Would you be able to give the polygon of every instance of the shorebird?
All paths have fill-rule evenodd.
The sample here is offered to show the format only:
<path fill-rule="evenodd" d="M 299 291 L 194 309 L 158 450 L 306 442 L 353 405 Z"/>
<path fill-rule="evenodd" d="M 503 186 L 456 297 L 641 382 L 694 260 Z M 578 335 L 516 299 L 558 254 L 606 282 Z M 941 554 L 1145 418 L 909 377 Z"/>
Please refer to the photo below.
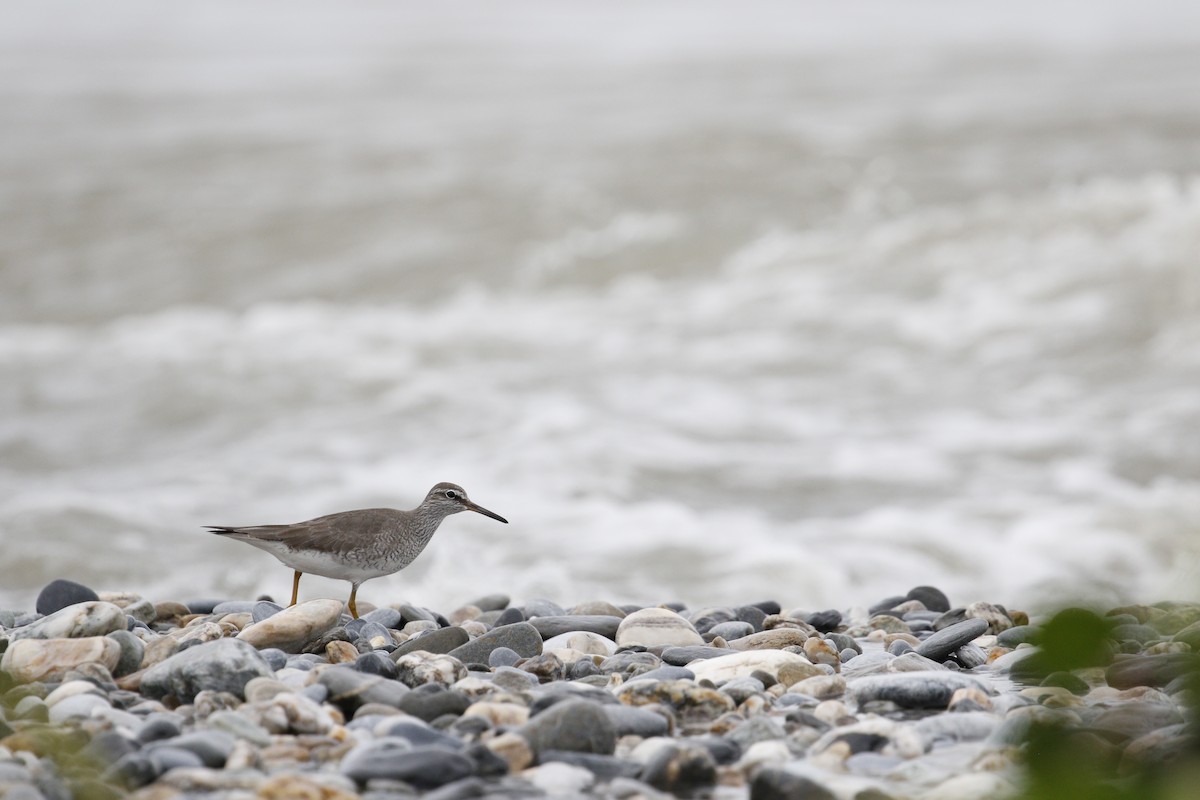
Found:
<path fill-rule="evenodd" d="M 474 503 L 459 485 L 443 482 L 434 486 L 419 506 L 411 510 L 379 508 L 339 512 L 295 524 L 240 527 L 204 526 L 211 532 L 245 542 L 268 552 L 294 571 L 291 605 L 297 604 L 299 582 L 302 574 L 309 573 L 350 582 L 352 587 L 348 603 L 352 617 L 358 618 L 355 601 L 358 587 L 367 580 L 395 573 L 410 564 L 426 547 L 441 523 L 448 516 L 468 509 L 507 524 L 506 519 Z"/>

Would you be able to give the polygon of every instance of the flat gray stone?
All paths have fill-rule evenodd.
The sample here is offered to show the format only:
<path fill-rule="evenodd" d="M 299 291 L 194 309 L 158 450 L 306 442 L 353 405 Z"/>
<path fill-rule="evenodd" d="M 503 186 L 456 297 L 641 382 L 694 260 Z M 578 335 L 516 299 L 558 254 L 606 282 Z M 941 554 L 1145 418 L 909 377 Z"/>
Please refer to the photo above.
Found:
<path fill-rule="evenodd" d="M 606 707 L 586 700 L 571 699 L 557 703 L 532 718 L 516 731 L 529 742 L 535 753 L 550 750 L 595 753 L 610 755 L 614 752 L 617 738 L 616 727 L 606 712 Z"/>
<path fill-rule="evenodd" d="M 402 656 L 418 650 L 424 650 L 431 653 L 440 654 L 446 654 L 468 643 L 471 638 L 462 627 L 452 626 L 430 631 L 409 639 L 397 647 L 392 653 L 393 660 L 398 659 Z"/>
<path fill-rule="evenodd" d="M 941 629 L 920 643 L 916 650 L 919 655 L 940 662 L 956 651 L 961 647 L 982 635 L 988 630 L 989 624 L 985 619 L 968 619 Z"/>
<path fill-rule="evenodd" d="M 860 705 L 873 701 L 889 701 L 903 708 L 943 709 L 947 707 L 954 691 L 964 688 L 977 689 L 989 695 L 995 694 L 985 682 L 970 676 L 946 670 L 942 671 L 913 672 L 872 675 L 852 680 L 849 684 L 847 694 Z"/>
<path fill-rule="evenodd" d="M 520 622 L 515 624 L 498 627 L 450 651 L 449 654 L 465 664 L 488 664 L 491 652 L 500 647 L 506 647 L 516 652 L 524 658 L 540 655 L 542 651 L 542 634 L 529 622 Z"/>

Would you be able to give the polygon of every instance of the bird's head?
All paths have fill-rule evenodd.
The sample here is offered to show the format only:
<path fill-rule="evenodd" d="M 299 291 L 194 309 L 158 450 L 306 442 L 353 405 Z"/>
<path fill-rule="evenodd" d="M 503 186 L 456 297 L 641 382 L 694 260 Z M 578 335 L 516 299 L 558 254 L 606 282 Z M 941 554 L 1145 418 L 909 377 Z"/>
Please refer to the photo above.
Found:
<path fill-rule="evenodd" d="M 490 517 L 503 523 L 507 523 L 506 519 L 485 508 L 471 501 L 463 488 L 453 483 L 443 482 L 436 485 L 429 491 L 422 505 L 443 515 L 447 515 L 469 510 Z"/>

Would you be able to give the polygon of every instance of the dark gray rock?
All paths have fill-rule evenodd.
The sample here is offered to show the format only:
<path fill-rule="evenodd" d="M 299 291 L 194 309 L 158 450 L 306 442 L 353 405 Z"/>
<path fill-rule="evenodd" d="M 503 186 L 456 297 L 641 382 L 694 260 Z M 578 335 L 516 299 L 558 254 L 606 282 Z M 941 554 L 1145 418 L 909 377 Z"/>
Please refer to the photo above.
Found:
<path fill-rule="evenodd" d="M 837 800 L 837 796 L 830 790 L 808 777 L 796 774 L 779 768 L 768 767 L 760 770 L 756 773 L 750 788 L 750 800 Z"/>
<path fill-rule="evenodd" d="M 967 609 L 963 607 L 951 609 L 945 612 L 933 622 L 933 630 L 938 631 L 967 619 Z"/>
<path fill-rule="evenodd" d="M 869 609 L 869 615 L 874 616 L 881 613 L 887 612 L 908 600 L 907 596 L 891 596 L 880 601 L 873 605 Z"/>
<path fill-rule="evenodd" d="M 345 666 L 338 666 L 321 671 L 318 680 L 319 684 L 325 686 L 329 693 L 329 701 L 339 706 L 348 717 L 353 715 L 358 708 L 368 703 L 378 703 L 400 709 L 400 702 L 411 692 L 408 688 L 397 681 L 385 679 L 379 676 L 366 674 Z"/>
<path fill-rule="evenodd" d="M 115 731 L 103 731 L 94 735 L 80 753 L 85 756 L 100 764 L 111 764 L 139 748 L 139 744 L 136 740 L 132 741 Z M 0 787 L 4 784 L 3 776 L 0 774 Z M 4 762 L 0 762 L 1 770 Z"/>
<path fill-rule="evenodd" d="M 831 642 L 839 653 L 844 650 L 850 649 L 860 654 L 862 653 L 862 647 L 854 638 L 845 634 L 832 632 L 825 634 L 824 638 L 828 641 Z"/>
<path fill-rule="evenodd" d="M 354 668 L 363 673 L 378 676 L 389 679 L 394 679 L 397 675 L 397 667 L 395 661 L 386 653 L 382 651 L 372 651 L 360 655 L 355 661 Z"/>
<path fill-rule="evenodd" d="M 847 692 L 859 705 L 874 701 L 888 701 L 903 708 L 918 709 L 946 709 L 953 692 L 961 688 L 974 688 L 989 694 L 993 693 L 988 685 L 973 677 L 950 671 L 938 672 L 929 671 L 870 675 L 853 680 L 849 684 Z"/>
<path fill-rule="evenodd" d="M 645 766 L 640 776 L 643 781 L 656 788 L 677 796 L 685 796 L 716 785 L 716 763 L 708 749 L 692 744 L 682 744 L 664 747 L 658 750 Z"/>
<path fill-rule="evenodd" d="M 526 658 L 542 654 L 542 636 L 531 622 L 521 622 L 494 628 L 473 640 L 451 650 L 448 654 L 467 664 L 487 664 L 492 651 L 500 647 L 506 647 Z"/>
<path fill-rule="evenodd" d="M 827 633 L 834 631 L 842 622 L 842 614 L 836 610 L 830 609 L 828 610 L 818 611 L 808 615 L 805 620 L 809 624 L 816 628 L 818 632 Z"/>
<path fill-rule="evenodd" d="M 609 639 L 614 639 L 622 618 L 614 616 L 602 615 L 558 615 L 536 617 L 528 620 L 545 640 L 564 633 L 579 631 L 586 631 L 596 633 Z"/>
<path fill-rule="evenodd" d="M 376 779 L 403 781 L 419 789 L 431 789 L 475 775 L 475 764 L 468 756 L 459 751 L 437 746 L 412 747 L 406 740 L 384 738 L 355 747 L 343 758 L 340 771 L 361 785 Z"/>
<path fill-rule="evenodd" d="M 749 604 L 760 609 L 767 615 L 780 614 L 782 609 L 779 602 L 772 600 L 766 600 Z"/>
<path fill-rule="evenodd" d="M 664 663 L 675 666 L 683 666 L 695 660 L 729 655 L 735 651 L 727 649 L 704 646 L 685 646 L 681 647 L 669 647 L 662 650 L 661 659 Z"/>
<path fill-rule="evenodd" d="M 779 722 L 768 716 L 759 716 L 751 718 L 726 735 L 728 739 L 738 745 L 741 750 L 745 751 L 758 742 L 777 740 L 785 738 L 786 732 Z"/>
<path fill-rule="evenodd" d="M 752 625 L 756 632 L 763 630 L 763 624 L 767 615 L 763 610 L 755 606 L 742 606 L 735 609 L 737 619 Z"/>
<path fill-rule="evenodd" d="M 44 615 L 52 614 L 71 605 L 84 602 L 100 600 L 97 593 L 87 586 L 65 579 L 57 579 L 52 581 L 43 588 L 36 599 L 35 606 L 37 613 Z"/>
<path fill-rule="evenodd" d="M 511 607 L 497 613 L 496 619 L 492 622 L 492 627 L 499 627 L 525 621 L 525 616 L 519 608 Z"/>
<path fill-rule="evenodd" d="M 941 629 L 926 639 L 916 648 L 916 652 L 920 655 L 935 661 L 942 661 L 961 647 L 982 635 L 988 630 L 988 621 L 980 619 L 969 619 Z"/>
<path fill-rule="evenodd" d="M 1110 633 L 1111 638 L 1120 641 L 1131 641 L 1140 644 L 1144 644 L 1158 641 L 1164 637 L 1155 629 L 1147 625 L 1135 624 L 1123 624 L 1114 626 Z"/>
<path fill-rule="evenodd" d="M 204 763 L 200 756 L 188 750 L 174 747 L 165 744 L 161 746 L 156 746 L 145 753 L 156 773 L 160 775 L 172 769 L 187 767 L 203 767 Z"/>
<path fill-rule="evenodd" d="M 572 699 L 554 705 L 532 718 L 517 730 L 526 739 L 536 754 L 546 750 L 560 750 L 611 755 L 614 751 L 617 737 L 615 727 L 603 707 L 585 700 Z"/>
<path fill-rule="evenodd" d="M 226 638 L 197 645 L 174 655 L 147 670 L 142 677 L 140 689 L 143 694 L 153 699 L 161 699 L 172 694 L 184 703 L 190 703 L 200 691 L 206 690 L 231 693 L 244 699 L 243 689 L 246 683 L 254 677 L 274 677 L 274 671 L 253 646 L 236 639 Z"/>
<path fill-rule="evenodd" d="M 179 735 L 182 729 L 182 723 L 172 715 L 160 713 L 155 713 L 148 716 L 136 734 L 138 741 L 145 743 L 172 738 Z"/>
<path fill-rule="evenodd" d="M 948 598 L 941 590 L 931 586 L 918 586 L 908 592 L 907 599 L 920 601 L 929 611 L 944 612 L 950 610 L 951 606 Z"/>
<path fill-rule="evenodd" d="M 460 692 L 449 690 L 437 684 L 426 684 L 419 689 L 410 692 L 400 699 L 398 706 L 402 711 L 427 722 L 431 722 L 444 715 L 460 716 L 471 704 L 470 698 Z"/>
<path fill-rule="evenodd" d="M 671 727 L 670 721 L 664 714 L 656 713 L 646 708 L 617 704 L 604 706 L 603 710 L 613 725 L 617 736 L 636 735 L 645 738 L 668 735 Z"/>
<path fill-rule="evenodd" d="M 391 653 L 393 660 L 397 660 L 404 655 L 419 650 L 440 654 L 450 653 L 468 643 L 471 638 L 462 627 L 452 626 L 430 631 L 409 639 L 400 645 Z"/>
<path fill-rule="evenodd" d="M 914 649 L 910 643 L 904 640 L 899 639 L 894 641 L 888 646 L 887 650 L 891 655 L 899 656 L 909 652 L 914 652 Z"/>

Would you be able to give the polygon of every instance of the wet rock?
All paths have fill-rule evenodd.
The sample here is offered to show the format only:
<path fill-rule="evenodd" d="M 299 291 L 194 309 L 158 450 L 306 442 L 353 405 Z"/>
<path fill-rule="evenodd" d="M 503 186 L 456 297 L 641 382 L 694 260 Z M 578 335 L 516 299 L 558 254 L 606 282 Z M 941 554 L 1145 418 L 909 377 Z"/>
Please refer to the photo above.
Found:
<path fill-rule="evenodd" d="M 840 612 L 830 609 L 809 614 L 804 620 L 811 625 L 819 632 L 826 633 L 834 631 L 842 622 L 842 616 Z"/>
<path fill-rule="evenodd" d="M 437 684 L 428 684 L 403 696 L 399 701 L 398 706 L 402 711 L 430 723 L 439 717 L 446 715 L 459 716 L 471 705 L 471 700 L 463 693 L 445 689 Z"/>
<path fill-rule="evenodd" d="M 931 586 L 918 586 L 909 591 L 905 598 L 920 602 L 928 611 L 945 612 L 950 610 L 951 606 L 948 598 L 941 590 Z"/>
<path fill-rule="evenodd" d="M 342 601 L 328 599 L 318 599 L 301 603 L 282 610 L 262 620 L 248 626 L 237 635 L 238 639 L 257 648 L 276 648 L 291 653 L 299 652 L 307 644 L 319 638 L 337 625 L 343 608 Z"/>
<path fill-rule="evenodd" d="M 647 708 L 622 705 L 604 705 L 603 710 L 613 725 L 617 736 L 634 735 L 646 738 L 668 735 L 670 730 L 670 721 L 666 714 L 653 711 Z"/>
<path fill-rule="evenodd" d="M 632 613 L 621 620 L 615 635 L 615 641 L 619 647 L 627 647 L 632 645 L 677 647 L 686 646 L 700 646 L 706 643 L 692 624 L 675 612 L 662 608 L 646 608 Z"/>
<path fill-rule="evenodd" d="M 940 672 L 914 672 L 867 676 L 849 683 L 848 695 L 860 705 L 874 701 L 888 701 L 902 708 L 946 708 L 955 691 L 962 688 L 977 689 L 985 693 L 990 693 L 989 689 L 982 681 L 966 675 L 948 671 Z"/>

